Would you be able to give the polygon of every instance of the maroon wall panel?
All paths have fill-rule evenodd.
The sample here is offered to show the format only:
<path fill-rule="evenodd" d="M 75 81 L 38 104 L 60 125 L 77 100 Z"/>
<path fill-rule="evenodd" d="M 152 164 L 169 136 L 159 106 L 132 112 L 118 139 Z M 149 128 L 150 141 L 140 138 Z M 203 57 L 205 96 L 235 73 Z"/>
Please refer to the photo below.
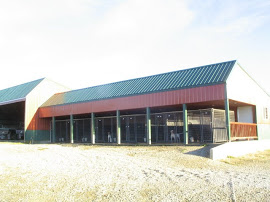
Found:
<path fill-rule="evenodd" d="M 36 112 L 29 124 L 26 128 L 28 130 L 50 130 L 50 123 L 51 119 L 49 118 L 43 119 L 45 118 L 40 119 L 38 115 L 39 112 Z"/>
<path fill-rule="evenodd" d="M 133 96 L 116 98 L 112 99 L 102 100 L 83 103 L 78 103 L 60 106 L 55 106 L 40 108 L 39 111 L 39 116 L 45 118 L 43 117 L 61 116 L 73 114 L 81 114 L 95 112 L 93 113 L 120 110 L 134 109 L 150 107 L 164 106 L 202 102 L 209 101 L 221 100 L 225 99 L 224 88 L 224 84 L 220 84 L 218 85 L 201 87 L 163 92 L 148 94 Z"/>

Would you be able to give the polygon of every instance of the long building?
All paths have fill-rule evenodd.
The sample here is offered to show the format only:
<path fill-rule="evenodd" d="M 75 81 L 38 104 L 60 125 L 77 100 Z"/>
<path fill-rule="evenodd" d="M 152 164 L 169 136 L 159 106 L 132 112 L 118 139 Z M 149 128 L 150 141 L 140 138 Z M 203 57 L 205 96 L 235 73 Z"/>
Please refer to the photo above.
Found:
<path fill-rule="evenodd" d="M 101 143 L 144 143 L 148 144 L 157 143 L 167 143 L 174 142 L 187 144 L 195 142 L 224 142 L 245 139 L 270 139 L 270 120 L 269 116 L 270 98 L 266 91 L 234 60 L 171 72 L 145 77 L 112 83 L 76 90 L 72 90 L 45 78 L 23 84 L 0 91 L 0 127 L 3 132 L 0 139 L 18 139 L 23 138 L 25 142 L 63 142 L 72 143 L 76 142 Z M 19 136 L 18 131 L 24 132 L 24 136 Z M 16 137 L 10 133 L 17 131 Z"/>

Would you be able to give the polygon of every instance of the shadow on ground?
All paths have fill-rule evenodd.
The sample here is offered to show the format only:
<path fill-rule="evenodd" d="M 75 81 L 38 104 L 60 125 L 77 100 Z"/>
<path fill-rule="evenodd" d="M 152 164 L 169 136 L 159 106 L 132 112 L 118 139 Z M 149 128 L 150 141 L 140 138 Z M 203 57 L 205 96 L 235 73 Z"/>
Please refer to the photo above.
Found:
<path fill-rule="evenodd" d="M 208 158 L 210 158 L 210 152 L 211 148 L 213 148 L 222 144 L 207 144 L 207 145 L 199 149 L 195 150 L 185 153 L 185 154 L 198 156 Z"/>

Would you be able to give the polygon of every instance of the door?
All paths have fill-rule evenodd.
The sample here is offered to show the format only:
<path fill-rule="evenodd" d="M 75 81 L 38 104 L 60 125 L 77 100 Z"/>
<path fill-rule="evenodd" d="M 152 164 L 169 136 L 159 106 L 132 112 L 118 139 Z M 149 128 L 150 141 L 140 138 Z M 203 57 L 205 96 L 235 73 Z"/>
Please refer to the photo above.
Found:
<path fill-rule="evenodd" d="M 201 137 L 194 137 L 196 138 L 198 142 L 213 142 L 212 130 L 211 125 L 211 110 L 202 110 L 200 111 L 201 129 Z"/>

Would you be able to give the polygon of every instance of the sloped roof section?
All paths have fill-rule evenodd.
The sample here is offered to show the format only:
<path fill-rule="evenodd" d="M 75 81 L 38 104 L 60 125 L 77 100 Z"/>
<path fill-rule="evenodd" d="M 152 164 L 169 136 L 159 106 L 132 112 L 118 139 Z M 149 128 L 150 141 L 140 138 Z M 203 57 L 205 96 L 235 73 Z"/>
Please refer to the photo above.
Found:
<path fill-rule="evenodd" d="M 18 101 L 20 101 L 26 98 L 27 95 L 44 79 L 39 79 L 37 80 L 19 85 L 12 87 L 6 89 L 0 90 L 0 105 L 12 103 Z"/>
<path fill-rule="evenodd" d="M 131 96 L 150 93 L 189 88 L 210 85 L 225 83 L 232 69 L 236 62 L 236 60 L 231 61 L 192 68 L 145 77 L 139 78 L 118 82 L 71 91 L 63 93 L 56 94 L 41 106 L 43 107 L 47 106 L 62 105 L 83 102 L 114 98 L 118 97 Z"/>

